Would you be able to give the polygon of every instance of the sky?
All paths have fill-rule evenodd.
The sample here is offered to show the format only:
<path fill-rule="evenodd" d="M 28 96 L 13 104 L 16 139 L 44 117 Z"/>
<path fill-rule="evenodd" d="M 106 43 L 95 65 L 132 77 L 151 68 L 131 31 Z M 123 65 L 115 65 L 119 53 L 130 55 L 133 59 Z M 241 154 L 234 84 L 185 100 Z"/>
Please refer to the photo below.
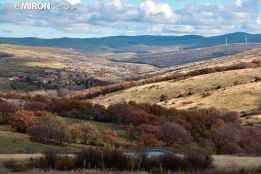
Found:
<path fill-rule="evenodd" d="M 0 0 L 0 37 L 28 37 L 49 38 L 72 37 L 84 38 L 91 37 L 100 37 L 120 35 L 199 35 L 210 36 L 219 35 L 227 33 L 238 32 L 261 33 L 261 0 Z M 32 10 L 17 8 L 17 5 L 24 3 L 50 3 L 53 8 L 46 10 Z"/>

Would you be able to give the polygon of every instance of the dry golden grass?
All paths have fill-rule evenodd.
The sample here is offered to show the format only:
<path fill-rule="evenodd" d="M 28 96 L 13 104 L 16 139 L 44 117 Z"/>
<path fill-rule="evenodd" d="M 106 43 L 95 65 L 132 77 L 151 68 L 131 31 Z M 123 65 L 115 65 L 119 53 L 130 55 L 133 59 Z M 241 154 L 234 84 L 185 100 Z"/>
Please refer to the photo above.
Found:
<path fill-rule="evenodd" d="M 245 111 L 253 109 L 257 107 L 257 101 L 260 97 L 261 87 L 261 82 L 254 82 L 256 77 L 261 78 L 261 67 L 256 69 L 247 69 L 222 72 L 198 76 L 184 80 L 178 81 L 167 81 L 140 86 L 117 92 L 106 95 L 103 97 L 99 97 L 93 101 L 107 105 L 124 101 L 135 101 L 139 103 L 156 103 L 168 107 L 176 107 L 181 109 L 195 107 L 213 107 L 222 108 L 239 111 Z M 167 96 L 167 101 L 160 101 L 161 94 Z"/>
<path fill-rule="evenodd" d="M 246 157 L 224 155 L 217 155 L 213 156 L 214 160 L 213 159 L 214 166 L 218 168 L 219 169 L 227 171 L 231 171 L 243 169 L 252 169 L 259 168 L 261 165 L 261 157 Z"/>
<path fill-rule="evenodd" d="M 119 81 L 128 78 L 135 77 L 141 73 L 144 73 L 153 71 L 157 68 L 149 65 L 144 65 L 112 62 L 105 57 L 92 56 L 77 52 L 73 50 L 69 49 L 52 48 L 42 47 L 38 47 L 22 46 L 14 45 L 0 44 L 0 53 L 5 53 L 13 55 L 12 57 L 2 58 L 0 56 L 0 77 L 8 77 L 12 76 L 23 75 L 23 73 L 27 73 L 34 74 L 45 69 L 50 69 L 61 70 L 65 69 L 72 71 L 80 71 L 89 75 L 97 79 L 108 81 Z M 1 82 L 0 83 L 0 89 L 7 89 L 1 86 Z"/>
<path fill-rule="evenodd" d="M 240 112 L 243 111 L 251 111 L 256 110 L 258 106 L 258 102 L 261 97 L 261 82 L 257 83 L 252 83 L 240 85 L 229 87 L 226 89 L 221 89 L 211 92 L 209 96 L 205 97 L 199 94 L 194 95 L 178 99 L 174 99 L 169 101 L 165 103 L 160 103 L 163 105 L 169 107 L 176 107 L 180 109 L 192 108 L 193 107 L 205 108 L 214 107 L 219 109 L 223 109 L 227 110 Z M 193 103 L 185 105 L 183 103 L 189 102 L 187 101 L 192 101 Z"/>
<path fill-rule="evenodd" d="M 108 106 L 112 104 L 123 102 L 134 101 L 138 103 L 145 103 L 158 104 L 168 108 L 173 107 L 178 109 L 201 108 L 206 108 L 215 107 L 215 108 L 229 111 L 233 111 L 251 113 L 249 116 L 242 118 L 242 124 L 251 125 L 259 126 L 261 122 L 258 110 L 258 105 L 261 101 L 261 67 L 257 68 L 252 68 L 220 72 L 213 73 L 192 77 L 184 80 L 174 81 L 173 80 L 154 83 L 135 87 L 101 96 L 92 100 L 94 102 Z M 257 49 L 223 59 L 219 59 L 182 66 L 176 70 L 167 72 L 164 75 L 176 72 L 184 73 L 208 67 L 227 66 L 237 64 L 240 62 L 250 62 L 254 60 L 261 60 L 261 49 Z"/>

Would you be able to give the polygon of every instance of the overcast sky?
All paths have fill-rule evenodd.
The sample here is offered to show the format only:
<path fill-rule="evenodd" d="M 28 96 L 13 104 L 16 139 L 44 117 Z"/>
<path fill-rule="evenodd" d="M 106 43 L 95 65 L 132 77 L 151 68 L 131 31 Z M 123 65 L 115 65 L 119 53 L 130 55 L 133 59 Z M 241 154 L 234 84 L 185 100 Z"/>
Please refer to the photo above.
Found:
<path fill-rule="evenodd" d="M 99 37 L 117 35 L 177 35 L 198 34 L 208 36 L 217 35 L 234 32 L 239 32 L 261 33 L 261 0 L 0 0 L 0 37 L 38 37 L 47 38 L 70 37 Z M 70 4 L 70 9 L 59 8 L 43 11 L 20 10 L 13 8 L 16 4 L 22 2 L 49 2 L 57 7 Z"/>

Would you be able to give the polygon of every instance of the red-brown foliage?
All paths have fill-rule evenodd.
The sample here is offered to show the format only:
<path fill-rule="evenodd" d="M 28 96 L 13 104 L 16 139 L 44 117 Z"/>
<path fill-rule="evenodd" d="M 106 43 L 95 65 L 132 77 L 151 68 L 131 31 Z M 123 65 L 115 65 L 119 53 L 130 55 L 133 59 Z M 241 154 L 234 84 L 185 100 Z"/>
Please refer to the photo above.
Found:
<path fill-rule="evenodd" d="M 25 111 L 21 110 L 23 111 L 17 111 L 13 116 L 10 121 L 10 125 L 18 132 L 22 132 L 22 133 L 26 132 L 29 127 L 32 126 L 33 120 L 35 116 L 33 112 L 29 111 Z"/>
<path fill-rule="evenodd" d="M 219 72 L 235 70 L 239 69 L 256 68 L 260 66 L 261 65 L 260 61 L 253 61 L 251 62 L 242 62 L 234 65 L 222 66 L 207 68 L 196 70 L 186 73 L 179 73 L 177 72 L 165 74 L 159 74 L 154 76 L 139 80 L 128 81 L 110 85 L 91 88 L 84 90 L 74 92 L 68 95 L 67 94 L 67 98 L 80 99 L 86 99 L 96 97 L 100 95 L 104 95 L 109 93 L 114 92 L 136 86 L 163 81 L 172 80 L 179 80 L 188 78 L 192 76 L 194 76 L 212 73 Z"/>
<path fill-rule="evenodd" d="M 143 125 L 135 126 L 130 126 L 128 129 L 128 136 L 133 139 L 138 139 L 139 136 L 143 134 L 152 134 L 156 136 L 157 137 L 161 136 L 160 135 L 160 126 L 153 125 L 147 124 L 141 124 Z"/>
<path fill-rule="evenodd" d="M 53 115 L 44 115 L 46 116 L 39 117 L 36 119 L 34 121 L 32 125 L 28 130 L 29 135 L 30 135 L 32 140 L 35 141 L 46 144 L 63 144 L 71 141 L 71 135 L 69 129 L 68 130 L 66 123 L 63 121 L 64 120 Z"/>
<path fill-rule="evenodd" d="M 13 105 L 9 103 L 4 101 L 0 101 L 0 124 L 4 124 L 8 123 L 9 120 L 12 114 L 15 113 L 17 108 Z"/>
<path fill-rule="evenodd" d="M 114 131 L 110 129 L 105 129 L 107 130 L 103 131 L 102 136 L 103 141 L 108 144 L 111 144 L 112 145 L 116 143 L 118 139 L 118 135 L 117 132 Z"/>
<path fill-rule="evenodd" d="M 161 126 L 160 135 L 161 140 L 167 145 L 165 146 L 181 145 L 188 144 L 192 142 L 192 138 L 189 132 L 181 125 L 174 123 L 166 123 Z"/>
<path fill-rule="evenodd" d="M 90 123 L 77 123 L 73 124 L 69 127 L 71 131 L 72 136 L 72 140 L 75 142 L 78 142 L 84 144 L 95 144 L 97 142 L 98 136 L 99 136 L 98 131 L 95 125 Z"/>
<path fill-rule="evenodd" d="M 138 139 L 138 142 L 140 146 L 151 147 L 159 147 L 163 144 L 162 143 L 155 135 L 151 134 L 148 134 L 144 133 L 140 135 Z"/>
<path fill-rule="evenodd" d="M 24 107 L 24 110 L 37 111 L 45 111 L 47 108 L 47 104 L 42 102 L 26 102 L 23 107 Z"/>

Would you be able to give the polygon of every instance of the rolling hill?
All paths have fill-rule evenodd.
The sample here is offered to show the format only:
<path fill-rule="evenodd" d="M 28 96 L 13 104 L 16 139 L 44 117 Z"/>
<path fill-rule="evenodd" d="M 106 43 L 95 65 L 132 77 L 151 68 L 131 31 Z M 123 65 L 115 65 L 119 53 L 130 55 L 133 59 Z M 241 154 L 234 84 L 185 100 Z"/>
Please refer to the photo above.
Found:
<path fill-rule="evenodd" d="M 162 47 L 177 46 L 183 48 L 199 48 L 220 45 L 225 43 L 226 37 L 230 44 L 237 43 L 244 43 L 246 36 L 249 43 L 261 43 L 261 34 L 252 34 L 239 32 L 218 36 L 210 37 L 206 37 L 194 35 L 178 36 L 153 36 L 149 35 L 139 36 L 118 36 L 99 38 L 59 38 L 53 39 L 27 38 L 0 38 L 0 43 L 15 44 L 19 45 L 36 46 L 51 47 L 66 48 L 70 48 L 83 51 L 92 53 L 113 52 L 149 52 L 151 47 Z M 140 46 L 143 49 L 139 49 Z"/>
<path fill-rule="evenodd" d="M 144 73 L 156 70 L 153 66 L 148 65 L 144 65 L 112 62 L 107 59 L 101 58 L 98 56 L 91 56 L 71 50 L 59 48 L 20 46 L 16 45 L 0 44 L 0 70 L 1 68 L 0 77 L 0 89 L 5 91 L 8 90 L 22 90 L 31 91 L 41 89 L 57 89 L 61 87 L 66 88 L 68 87 L 78 89 L 93 85 L 93 81 L 95 85 L 106 84 L 116 82 L 128 78 L 132 78 Z"/>
<path fill-rule="evenodd" d="M 90 57 L 96 57 L 95 62 L 100 58 L 104 58 L 99 60 L 100 61 L 114 62 L 115 65 L 123 64 L 129 66 L 135 64 L 135 68 L 142 69 L 145 65 L 151 69 L 166 68 L 193 62 L 205 60 L 237 54 L 251 49 L 261 47 L 261 35 L 238 32 L 219 36 L 207 37 L 194 35 L 176 36 L 153 36 L 149 35 L 139 36 L 118 36 L 99 38 L 60 38 L 52 39 L 30 38 L 0 38 L 0 43 L 38 47 L 62 48 L 68 52 L 77 52 L 80 54 L 88 55 Z M 226 40 L 228 44 L 224 44 Z M 142 70 L 136 70 L 142 72 Z"/>
<path fill-rule="evenodd" d="M 261 47 L 261 44 L 247 44 L 249 45 L 241 44 L 232 44 L 228 46 L 224 45 L 211 46 L 211 47 L 198 48 L 179 50 L 173 49 L 175 48 L 170 49 L 160 50 L 154 49 L 154 51 L 150 53 L 135 53 L 137 54 L 131 53 L 121 53 L 123 54 L 118 53 L 110 55 L 112 61 L 121 62 L 135 63 L 140 64 L 147 64 L 152 65 L 156 67 L 161 68 L 171 67 L 184 64 L 200 61 L 223 57 L 239 53 L 256 48 Z"/>
<path fill-rule="evenodd" d="M 261 64 L 253 66 L 252 62 L 261 62 L 261 49 L 255 49 L 253 50 L 220 59 L 204 61 L 198 63 L 185 65 L 180 67 L 175 70 L 171 70 L 165 73 L 158 75 L 158 79 L 162 78 L 162 80 L 154 81 L 148 83 L 135 86 L 114 92 L 92 99 L 96 103 L 104 104 L 106 106 L 117 103 L 132 101 L 139 103 L 145 103 L 158 104 L 169 108 L 174 107 L 179 109 L 202 108 L 208 108 L 213 107 L 224 110 L 240 112 L 244 117 L 251 116 L 257 116 L 260 114 L 259 105 L 261 102 Z M 239 68 L 214 71 L 209 71 L 213 69 L 223 69 L 219 67 L 235 67 L 241 64 L 245 64 L 248 66 L 243 66 Z M 177 79 L 163 78 L 167 76 L 172 77 L 176 74 L 183 74 L 183 78 Z"/>

